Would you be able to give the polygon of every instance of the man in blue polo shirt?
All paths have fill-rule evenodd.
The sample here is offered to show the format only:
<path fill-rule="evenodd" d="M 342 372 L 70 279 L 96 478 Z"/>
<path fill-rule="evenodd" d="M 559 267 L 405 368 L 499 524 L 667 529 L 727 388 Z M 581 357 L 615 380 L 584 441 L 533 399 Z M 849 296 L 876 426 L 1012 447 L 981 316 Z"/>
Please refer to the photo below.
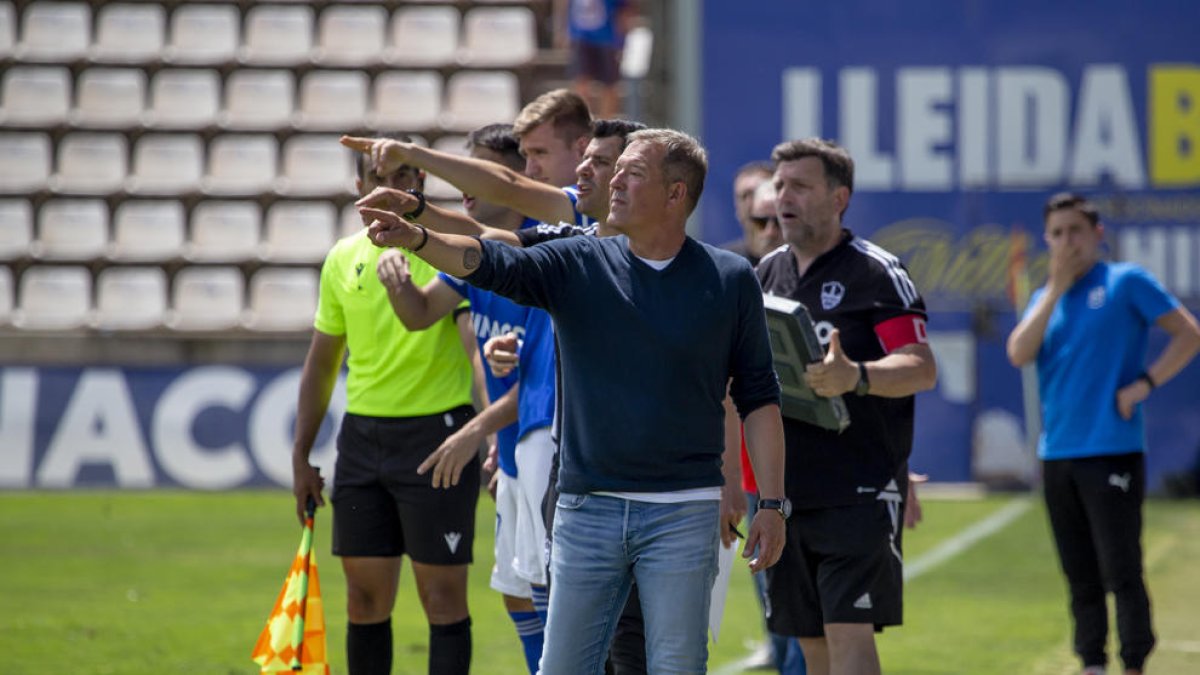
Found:
<path fill-rule="evenodd" d="M 1048 283 L 1035 292 L 1021 321 L 1008 338 L 1007 349 L 1011 362 L 1018 367 L 1036 360 L 1044 430 L 1039 442 L 1046 504 L 1063 571 L 1067 578 L 1074 621 L 1074 648 L 1083 663 L 1085 675 L 1105 673 L 1108 621 L 1106 591 L 1114 594 L 1121 656 L 1126 675 L 1139 675 L 1155 642 L 1143 573 L 1141 543 L 1145 436 L 1141 402 L 1185 367 L 1200 348 L 1200 330 L 1194 317 L 1145 270 L 1130 263 L 1110 263 L 1100 260 L 1104 231 L 1095 206 L 1076 194 L 1053 195 L 1044 208 L 1045 238 L 1050 254 Z M 1153 324 L 1169 333 L 1170 343 L 1148 368 L 1144 367 L 1148 332 Z"/>

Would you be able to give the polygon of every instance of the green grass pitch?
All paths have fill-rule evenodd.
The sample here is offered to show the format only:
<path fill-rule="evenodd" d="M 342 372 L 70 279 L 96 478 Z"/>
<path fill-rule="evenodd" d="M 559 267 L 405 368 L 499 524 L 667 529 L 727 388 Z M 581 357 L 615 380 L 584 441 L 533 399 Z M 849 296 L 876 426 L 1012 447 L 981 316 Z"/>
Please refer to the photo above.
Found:
<path fill-rule="evenodd" d="M 289 493 L 282 491 L 221 492 L 0 492 L 0 672 L 13 675 L 52 673 L 134 675 L 169 672 L 211 675 L 258 672 L 248 655 L 276 596 L 300 538 Z M 1065 593 L 1040 503 L 1001 530 L 911 581 L 906 588 L 906 626 L 886 632 L 879 641 L 885 672 L 895 675 L 990 674 L 1064 675 L 1078 671 L 1069 651 Z M 1200 502 L 1151 502 L 1147 508 L 1146 557 L 1160 647 L 1150 659 L 1148 674 L 1171 675 L 1200 672 L 1200 588 L 1195 571 L 1200 565 Z M 491 563 L 492 503 L 482 498 L 469 597 L 474 621 L 474 672 L 486 675 L 519 675 L 525 672 L 518 642 L 497 594 L 486 587 Z M 1005 505 L 1012 497 L 995 497 L 977 501 L 927 501 L 925 523 L 905 536 L 906 559 L 911 563 Z M 720 642 L 711 648 L 710 669 L 716 672 L 740 672 L 729 667 L 747 654 L 746 644 L 762 635 L 748 573 L 735 569 Z M 329 554 L 329 513 L 319 511 L 316 537 L 333 673 L 344 673 L 344 581 L 337 560 Z M 394 617 L 396 674 L 424 675 L 427 629 L 406 567 Z"/>

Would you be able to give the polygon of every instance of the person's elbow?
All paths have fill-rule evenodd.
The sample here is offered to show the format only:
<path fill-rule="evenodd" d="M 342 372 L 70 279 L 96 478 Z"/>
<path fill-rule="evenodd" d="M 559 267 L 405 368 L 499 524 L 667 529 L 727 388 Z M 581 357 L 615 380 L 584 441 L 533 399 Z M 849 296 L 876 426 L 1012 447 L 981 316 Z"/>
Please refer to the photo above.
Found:
<path fill-rule="evenodd" d="M 934 389 L 937 383 L 938 371 L 936 360 L 931 352 L 927 357 L 922 360 L 921 367 L 917 369 L 916 376 L 917 391 L 926 391 Z"/>
<path fill-rule="evenodd" d="M 1028 350 L 1022 349 L 1020 343 L 1015 334 L 1009 336 L 1009 338 L 1006 343 L 1006 354 L 1010 363 L 1016 368 L 1020 368 L 1031 362 L 1036 355 L 1028 352 Z"/>

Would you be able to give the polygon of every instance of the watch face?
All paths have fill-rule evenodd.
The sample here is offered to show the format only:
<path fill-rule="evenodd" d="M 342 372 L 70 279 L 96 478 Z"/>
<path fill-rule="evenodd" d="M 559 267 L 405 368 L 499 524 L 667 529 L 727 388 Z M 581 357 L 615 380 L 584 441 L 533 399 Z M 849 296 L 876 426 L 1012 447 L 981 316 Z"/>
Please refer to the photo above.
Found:
<path fill-rule="evenodd" d="M 785 519 L 790 518 L 792 511 L 792 504 L 790 500 L 785 498 L 781 501 L 780 510 Z"/>

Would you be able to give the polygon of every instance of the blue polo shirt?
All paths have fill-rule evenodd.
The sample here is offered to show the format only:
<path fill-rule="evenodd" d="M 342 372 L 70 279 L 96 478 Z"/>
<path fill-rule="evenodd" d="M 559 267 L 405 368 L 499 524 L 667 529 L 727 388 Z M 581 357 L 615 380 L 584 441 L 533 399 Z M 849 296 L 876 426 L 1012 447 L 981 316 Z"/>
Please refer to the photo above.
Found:
<path fill-rule="evenodd" d="M 1050 318 L 1037 359 L 1037 366 L 1044 428 L 1039 443 L 1039 458 L 1050 460 L 1129 453 L 1145 449 L 1143 413 L 1139 405 L 1130 420 L 1121 419 L 1116 406 L 1116 391 L 1134 381 L 1144 370 L 1149 328 L 1158 318 L 1180 305 L 1148 272 L 1134 264 L 1099 262 L 1070 288 L 1057 303 Z M 1032 295 L 1030 308 L 1045 291 L 1043 286 Z"/>

